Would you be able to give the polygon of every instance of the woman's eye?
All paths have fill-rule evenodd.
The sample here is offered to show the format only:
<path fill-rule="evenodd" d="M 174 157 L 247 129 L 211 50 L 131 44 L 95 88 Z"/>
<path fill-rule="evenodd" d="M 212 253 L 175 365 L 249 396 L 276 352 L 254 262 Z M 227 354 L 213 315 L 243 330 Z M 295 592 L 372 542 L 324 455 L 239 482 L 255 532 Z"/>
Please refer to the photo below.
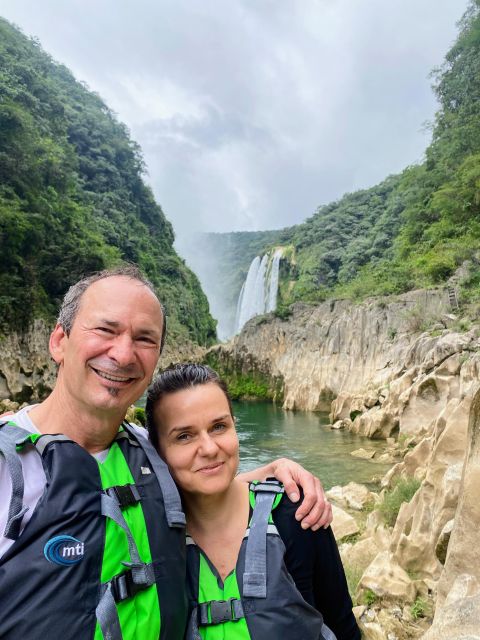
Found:
<path fill-rule="evenodd" d="M 218 423 L 214 425 L 213 424 L 212 430 L 215 431 L 222 431 L 226 429 L 227 427 L 227 425 L 223 423 Z"/>
<path fill-rule="evenodd" d="M 181 433 L 176 436 L 176 440 L 179 442 L 187 442 L 190 438 L 190 434 L 186 433 Z"/>

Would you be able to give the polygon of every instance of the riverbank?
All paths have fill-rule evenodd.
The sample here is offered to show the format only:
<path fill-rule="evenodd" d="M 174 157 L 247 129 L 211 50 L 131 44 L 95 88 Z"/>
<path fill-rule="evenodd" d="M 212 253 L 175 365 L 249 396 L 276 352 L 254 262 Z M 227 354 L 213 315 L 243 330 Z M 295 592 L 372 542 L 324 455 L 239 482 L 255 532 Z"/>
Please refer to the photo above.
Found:
<path fill-rule="evenodd" d="M 287 409 L 330 410 L 331 425 L 389 443 L 391 459 L 400 456 L 381 482 L 381 492 L 371 500 L 379 507 L 366 514 L 353 542 L 341 552 L 357 584 L 354 591 L 362 609 L 357 610 L 367 640 L 399 640 L 422 637 L 426 640 L 479 638 L 480 602 L 480 569 L 472 554 L 480 545 L 480 509 L 477 505 L 480 488 L 480 469 L 478 400 L 474 400 L 480 378 L 480 330 L 474 314 L 468 317 L 451 308 L 446 290 L 412 292 L 401 297 L 370 300 L 356 307 L 346 301 L 324 303 L 315 307 L 295 304 L 288 320 L 268 316 L 252 320 L 232 342 L 212 349 L 208 357 L 228 376 L 261 378 Z M 381 515 L 384 503 L 399 502 L 386 522 Z"/>

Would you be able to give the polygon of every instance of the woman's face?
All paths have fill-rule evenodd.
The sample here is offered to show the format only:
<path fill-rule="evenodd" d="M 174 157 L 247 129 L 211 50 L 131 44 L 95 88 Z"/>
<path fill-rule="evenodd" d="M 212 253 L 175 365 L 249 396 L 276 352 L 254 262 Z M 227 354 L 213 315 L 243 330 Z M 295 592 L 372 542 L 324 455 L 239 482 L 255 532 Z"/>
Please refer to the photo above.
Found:
<path fill-rule="evenodd" d="M 158 431 L 160 452 L 165 460 L 176 483 L 183 492 L 210 495 L 225 491 L 229 486 L 236 474 L 239 461 L 239 445 L 234 423 L 226 396 L 215 383 L 207 383 L 165 395 L 157 403 L 154 410 L 155 423 Z"/>

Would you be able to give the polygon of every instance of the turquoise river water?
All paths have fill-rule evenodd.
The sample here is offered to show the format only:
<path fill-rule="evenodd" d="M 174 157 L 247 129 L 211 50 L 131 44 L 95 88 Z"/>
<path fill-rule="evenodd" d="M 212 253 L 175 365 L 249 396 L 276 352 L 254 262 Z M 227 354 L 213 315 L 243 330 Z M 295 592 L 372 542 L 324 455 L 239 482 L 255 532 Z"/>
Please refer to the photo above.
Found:
<path fill-rule="evenodd" d="M 384 441 L 375 441 L 341 430 L 333 430 L 328 427 L 328 414 L 286 411 L 270 403 L 237 401 L 233 402 L 240 442 L 241 462 L 241 470 L 247 470 L 278 457 L 289 457 L 297 461 L 317 475 L 326 489 L 338 484 L 342 485 L 352 481 L 369 484 L 374 476 L 382 476 L 390 466 L 352 457 L 350 453 L 359 447 L 383 450 L 385 446 Z"/>

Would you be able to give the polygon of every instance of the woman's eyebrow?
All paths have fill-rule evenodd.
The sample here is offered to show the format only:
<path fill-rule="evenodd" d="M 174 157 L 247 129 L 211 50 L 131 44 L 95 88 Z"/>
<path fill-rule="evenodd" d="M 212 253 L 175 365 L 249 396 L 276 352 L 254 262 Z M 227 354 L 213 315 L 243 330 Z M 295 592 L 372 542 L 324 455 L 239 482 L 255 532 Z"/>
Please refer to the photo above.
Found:
<path fill-rule="evenodd" d="M 233 417 L 228 413 L 226 414 L 216 418 L 211 421 L 212 424 L 222 420 L 226 420 L 224 419 Z"/>
<path fill-rule="evenodd" d="M 192 427 L 194 425 L 182 425 L 184 426 L 180 426 L 172 427 L 169 431 L 169 435 L 179 431 L 183 431 L 184 430 Z M 224 420 L 228 418 L 232 418 L 231 414 L 227 413 L 219 417 L 217 417 L 210 421 L 210 424 L 214 424 L 220 421 Z"/>

